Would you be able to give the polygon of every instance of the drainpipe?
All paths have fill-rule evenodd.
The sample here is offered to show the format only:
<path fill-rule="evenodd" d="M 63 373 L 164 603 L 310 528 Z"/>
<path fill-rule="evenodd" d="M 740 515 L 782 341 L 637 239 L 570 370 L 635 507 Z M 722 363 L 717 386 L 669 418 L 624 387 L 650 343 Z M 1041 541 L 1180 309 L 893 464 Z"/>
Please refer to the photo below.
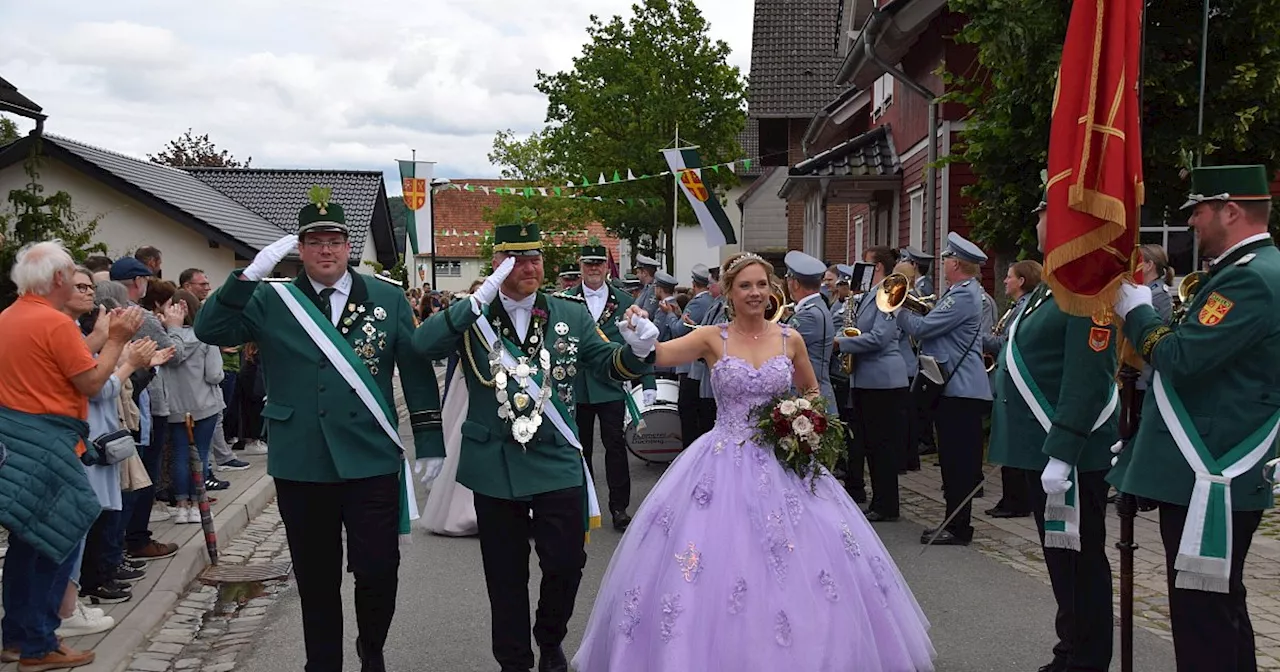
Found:
<path fill-rule="evenodd" d="M 931 253 L 937 229 L 936 164 L 938 157 L 938 106 L 937 95 L 909 77 L 898 68 L 886 62 L 876 54 L 875 47 L 880 21 L 883 15 L 881 11 L 875 11 L 869 19 L 864 31 L 868 38 L 864 40 L 864 51 L 867 59 L 879 66 L 907 88 L 924 98 L 928 104 L 928 125 L 930 133 L 925 181 L 925 234 L 926 240 L 924 252 Z M 935 284 L 939 281 L 935 275 Z"/>

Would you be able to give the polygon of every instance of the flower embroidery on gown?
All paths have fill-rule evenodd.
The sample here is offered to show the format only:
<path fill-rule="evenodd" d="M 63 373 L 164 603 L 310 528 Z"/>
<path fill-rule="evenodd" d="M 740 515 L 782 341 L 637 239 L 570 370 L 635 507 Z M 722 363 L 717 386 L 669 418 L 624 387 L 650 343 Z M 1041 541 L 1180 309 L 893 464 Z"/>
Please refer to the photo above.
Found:
<path fill-rule="evenodd" d="M 644 501 L 610 561 L 572 668 L 581 672 L 643 672 L 703 670 L 793 670 L 797 672 L 907 672 L 933 669 L 934 650 L 927 634 L 929 624 L 891 558 L 855 503 L 829 473 L 819 478 L 814 492 L 792 472 L 784 470 L 769 448 L 756 446 L 749 411 L 791 388 L 793 368 L 784 348 L 790 330 L 784 326 L 780 353 L 757 367 L 726 352 L 711 370 L 718 408 L 715 428 L 697 440 L 674 461 Z"/>

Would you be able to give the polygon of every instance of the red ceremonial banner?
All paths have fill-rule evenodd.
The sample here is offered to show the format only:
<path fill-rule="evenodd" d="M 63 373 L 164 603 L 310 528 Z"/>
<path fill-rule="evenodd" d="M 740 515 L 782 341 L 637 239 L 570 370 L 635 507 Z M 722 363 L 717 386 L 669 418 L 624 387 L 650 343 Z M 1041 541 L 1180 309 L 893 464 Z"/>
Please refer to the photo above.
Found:
<path fill-rule="evenodd" d="M 1139 224 L 1139 209 L 1144 199 L 1138 96 L 1143 0 L 1076 0 L 1073 4 L 1054 98 L 1049 153 L 1045 277 L 1063 311 L 1080 316 L 1108 315 L 1121 282 L 1134 266 Z"/>

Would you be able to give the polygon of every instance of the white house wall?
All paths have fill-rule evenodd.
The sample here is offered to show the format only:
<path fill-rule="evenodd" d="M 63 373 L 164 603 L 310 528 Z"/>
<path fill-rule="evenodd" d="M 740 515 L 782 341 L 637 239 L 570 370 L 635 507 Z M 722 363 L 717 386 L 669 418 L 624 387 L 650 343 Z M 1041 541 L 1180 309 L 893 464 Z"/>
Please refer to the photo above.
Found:
<path fill-rule="evenodd" d="M 786 178 L 788 171 L 784 168 L 772 170 L 767 176 L 757 179 L 764 179 L 765 183 L 759 186 L 743 205 L 741 242 L 743 249 L 754 252 L 788 249 L 788 233 L 787 202 L 777 196 Z M 731 202 L 731 207 L 736 210 L 738 205 Z"/>
<path fill-rule="evenodd" d="M 234 252 L 227 247 L 211 247 L 210 241 L 201 234 L 130 197 L 109 187 L 60 161 L 47 158 L 40 168 L 40 182 L 48 194 L 66 190 L 71 196 L 73 209 L 88 220 L 100 216 L 96 237 L 109 248 L 107 255 L 114 259 L 132 253 L 136 248 L 147 245 L 158 248 L 162 254 L 164 278 L 176 281 L 182 270 L 193 267 L 205 270 L 216 288 L 237 265 Z M 10 190 L 23 188 L 27 180 L 20 162 L 0 170 L 0 194 L 7 195 Z"/>

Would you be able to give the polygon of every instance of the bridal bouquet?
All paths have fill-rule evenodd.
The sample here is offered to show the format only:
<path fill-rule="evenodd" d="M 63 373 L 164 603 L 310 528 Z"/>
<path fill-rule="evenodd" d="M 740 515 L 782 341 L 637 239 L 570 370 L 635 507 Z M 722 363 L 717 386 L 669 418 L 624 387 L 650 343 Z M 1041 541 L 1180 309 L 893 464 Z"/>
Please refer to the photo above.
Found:
<path fill-rule="evenodd" d="M 821 467 L 831 471 L 844 452 L 846 427 L 838 418 L 825 412 L 825 401 L 822 397 L 813 398 L 780 396 L 756 408 L 752 414 L 756 429 L 756 441 L 759 445 L 772 447 L 777 458 L 785 468 L 795 473 L 802 479 L 810 478 L 810 489 L 816 487 L 810 477 Z"/>

